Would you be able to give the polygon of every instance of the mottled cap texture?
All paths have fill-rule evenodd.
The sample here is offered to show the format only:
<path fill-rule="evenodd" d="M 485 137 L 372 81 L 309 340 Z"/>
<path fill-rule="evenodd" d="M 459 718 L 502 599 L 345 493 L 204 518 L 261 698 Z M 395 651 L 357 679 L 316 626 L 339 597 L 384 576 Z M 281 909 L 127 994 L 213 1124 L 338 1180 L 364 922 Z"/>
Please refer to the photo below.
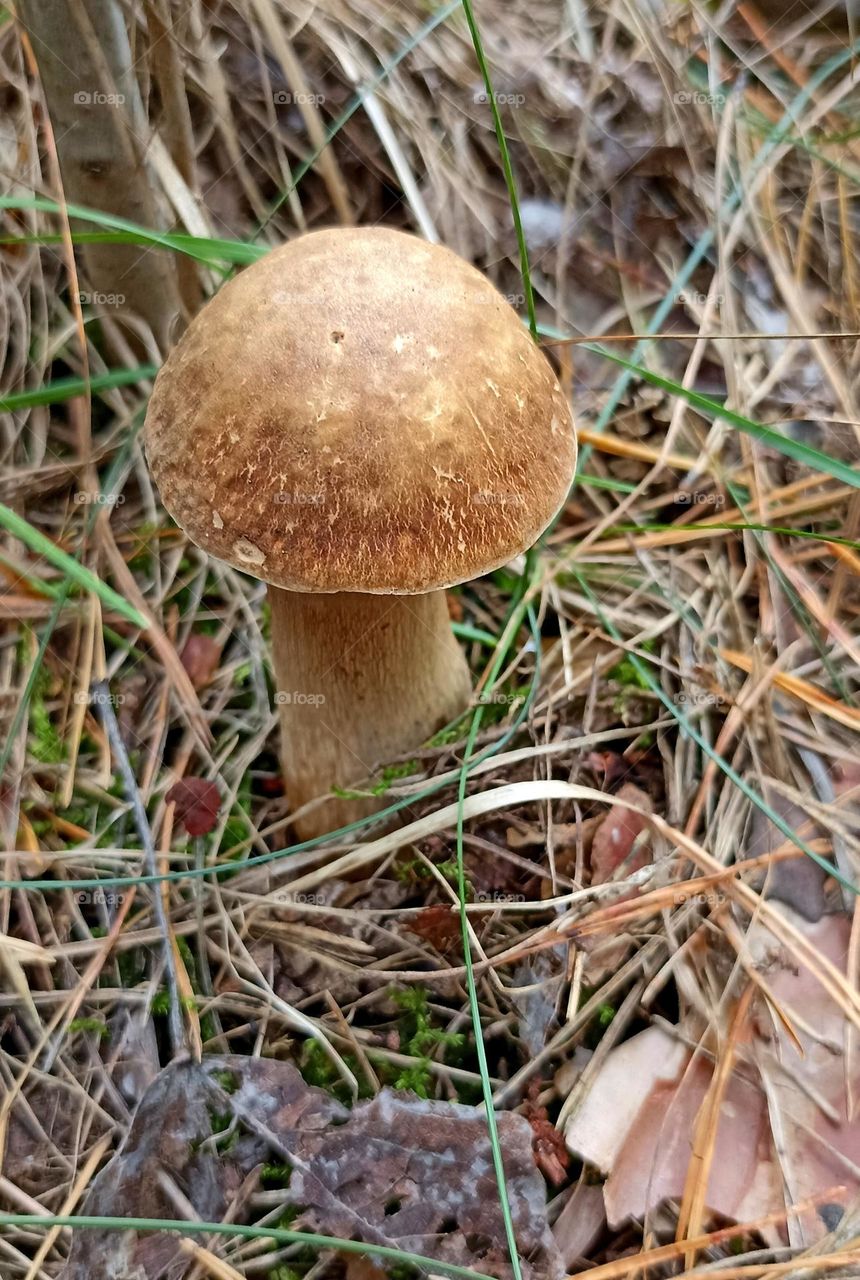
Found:
<path fill-rule="evenodd" d="M 532 544 L 558 511 L 574 475 L 576 446 L 570 409 L 551 368 L 508 302 L 478 271 L 449 250 L 385 227 L 323 230 L 299 237 L 266 255 L 223 287 L 193 321 L 159 373 L 146 420 L 146 452 L 166 508 L 195 543 L 213 555 L 271 584 L 300 591 L 416 594 L 456 584 L 495 569 Z"/>

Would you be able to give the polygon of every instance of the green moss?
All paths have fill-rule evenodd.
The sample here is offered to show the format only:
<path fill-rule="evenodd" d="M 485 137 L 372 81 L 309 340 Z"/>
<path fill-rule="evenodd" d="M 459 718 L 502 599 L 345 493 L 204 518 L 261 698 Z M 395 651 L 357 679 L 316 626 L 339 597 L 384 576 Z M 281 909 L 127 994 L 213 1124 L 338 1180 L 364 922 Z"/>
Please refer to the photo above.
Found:
<path fill-rule="evenodd" d="M 213 1078 L 227 1094 L 232 1095 L 239 1089 L 239 1079 L 234 1071 L 226 1070 L 218 1070 L 213 1073 Z"/>
<path fill-rule="evenodd" d="M 32 693 L 29 710 L 30 751 L 37 761 L 47 764 L 61 762 L 65 756 L 65 748 L 48 712 L 45 700 L 49 678 L 47 670 L 43 669 L 38 672 Z"/>
<path fill-rule="evenodd" d="M 397 1070 L 392 1079 L 386 1079 L 386 1083 L 392 1083 L 396 1088 L 412 1090 L 422 1097 L 429 1097 L 432 1085 L 431 1058 L 437 1050 L 441 1050 L 440 1058 L 444 1061 L 449 1051 L 461 1051 L 466 1043 L 464 1034 L 451 1032 L 433 1025 L 427 992 L 424 988 L 414 986 L 392 992 L 395 1002 L 405 1011 L 400 1026 L 400 1037 L 406 1053 L 419 1060 L 406 1068 Z"/>
<path fill-rule="evenodd" d="M 625 657 L 615 666 L 609 670 L 608 676 L 622 685 L 624 689 L 634 689 L 649 690 L 651 685 L 645 676 L 629 657 Z"/>
<path fill-rule="evenodd" d="M 368 795 L 379 796 L 384 795 L 395 781 L 413 775 L 418 769 L 418 763 L 415 759 L 398 764 L 387 766 L 380 773 L 377 781 L 373 783 L 365 790 L 348 789 L 335 786 L 331 788 L 332 793 L 342 799 L 360 799 Z"/>
<path fill-rule="evenodd" d="M 615 1007 L 608 1003 L 604 1003 L 599 1006 L 598 1013 L 598 1021 L 602 1029 L 605 1028 L 612 1022 L 616 1013 Z"/>
<path fill-rule="evenodd" d="M 292 1167 L 288 1163 L 263 1164 L 261 1171 L 260 1179 L 263 1186 L 267 1188 L 285 1188 L 289 1186 L 292 1171 Z"/>
<path fill-rule="evenodd" d="M 106 1024 L 101 1020 L 97 1018 L 91 1018 L 84 1017 L 73 1019 L 68 1028 L 68 1033 L 71 1035 L 79 1032 L 84 1033 L 95 1033 L 101 1038 L 109 1038 L 110 1032 Z"/>

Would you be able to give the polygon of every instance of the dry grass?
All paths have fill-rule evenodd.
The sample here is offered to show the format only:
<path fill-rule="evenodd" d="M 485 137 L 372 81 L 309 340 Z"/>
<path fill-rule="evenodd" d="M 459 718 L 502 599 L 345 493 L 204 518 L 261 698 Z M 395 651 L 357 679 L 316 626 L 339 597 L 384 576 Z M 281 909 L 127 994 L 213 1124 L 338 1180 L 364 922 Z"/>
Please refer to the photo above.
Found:
<path fill-rule="evenodd" d="M 510 3 L 477 11 L 516 170 L 539 321 L 580 425 L 585 458 L 569 503 L 541 549 L 530 590 L 542 663 L 524 722 L 499 746 L 535 676 L 535 638 L 523 624 L 493 689 L 481 640 L 464 641 L 486 706 L 475 752 L 498 748 L 471 772 L 462 809 L 471 942 L 492 1087 L 499 1106 L 524 1110 L 535 1098 L 561 1126 L 591 1086 L 612 1047 L 656 1018 L 673 1027 L 695 1012 L 699 1048 L 717 1063 L 682 1204 L 599 1237 L 588 1259 L 597 1277 L 858 1275 L 856 1208 L 799 1262 L 807 1241 L 791 1232 L 791 1253 L 765 1246 L 759 1224 L 712 1232 L 704 1202 L 724 1079 L 748 1057 L 747 1004 L 758 1002 L 794 1026 L 745 944 L 753 923 L 770 929 L 789 959 L 845 1012 L 844 1069 L 856 1092 L 860 926 L 855 899 L 809 853 L 858 883 L 859 506 L 855 488 L 612 366 L 600 344 L 840 462 L 856 461 L 859 288 L 857 273 L 858 96 L 850 58 L 816 84 L 816 70 L 847 47 L 834 24 L 774 23 L 753 4 Z M 330 1087 L 369 1093 L 384 1083 L 417 1084 L 434 1097 L 478 1101 L 481 1084 L 469 1014 L 452 870 L 464 732 L 381 775 L 397 820 L 283 857 L 291 842 L 274 750 L 263 587 L 204 557 L 163 516 L 135 438 L 151 380 L 136 383 L 2 417 L 0 498 L 112 586 L 148 621 L 142 630 L 92 595 L 57 596 L 65 575 L 9 535 L 0 550 L 0 710 L 9 740 L 2 799 L 4 880 L 50 880 L 56 888 L 4 888 L 0 940 L 0 1207 L 9 1212 L 74 1213 L 94 1172 L 123 1137 L 140 1091 L 176 1051 L 288 1056 Z M 489 113 L 462 13 L 451 15 L 381 77 L 433 14 L 371 0 L 221 0 L 173 7 L 164 76 L 182 75 L 191 112 L 153 92 L 160 194 L 179 231 L 270 244 L 317 225 L 386 221 L 437 238 L 476 263 L 524 310 L 517 245 Z M 109 307 L 77 306 L 69 243 L 2 245 L 3 394 L 158 358 L 150 334 L 130 335 Z M 28 49 L 9 19 L 0 32 L 3 193 L 58 197 L 58 173 Z M 35 1279 L 59 1274 L 70 1234 L 19 1227 L 0 1238 L 0 1275 Z M 461 624 L 502 636 L 518 566 L 457 591 L 451 606 Z M 215 831 L 194 841 L 178 825 L 166 792 L 183 776 L 215 780 L 223 801 Z M 847 974 L 821 955 L 779 904 L 853 916 Z M 599 885 L 590 876 L 599 817 L 642 812 L 632 856 Z M 239 1240 L 186 1247 L 198 1276 L 264 1275 Z M 108 680 L 137 795 L 125 794 L 104 719 L 86 699 L 95 680 Z M 63 220 L 29 209 L 5 212 L 5 236 L 57 233 Z M 212 289 L 217 272 L 186 259 L 181 284 L 186 302 Z M 417 1043 L 403 993 L 421 991 L 432 1035 Z M 143 7 L 135 16 L 145 90 L 155 72 Z M 325 147 L 330 124 L 375 76 L 372 92 Z M 188 654 L 202 634 L 213 659 L 205 678 Z M 708 230 L 714 234 L 690 273 L 684 267 Z M 102 488 L 119 497 L 106 505 L 80 500 Z M 62 886 L 122 876 L 113 888 Z M 199 873 L 229 856 L 230 876 Z M 738 1237 L 751 1256 L 726 1265 Z M 634 349 L 650 325 L 660 339 Z M 794 103 L 792 127 L 774 131 Z"/>

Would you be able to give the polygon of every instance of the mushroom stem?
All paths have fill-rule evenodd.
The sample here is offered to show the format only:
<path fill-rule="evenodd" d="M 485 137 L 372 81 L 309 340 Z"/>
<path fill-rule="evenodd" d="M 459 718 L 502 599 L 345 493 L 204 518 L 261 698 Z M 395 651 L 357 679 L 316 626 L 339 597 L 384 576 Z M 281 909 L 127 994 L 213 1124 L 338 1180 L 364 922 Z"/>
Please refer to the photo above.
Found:
<path fill-rule="evenodd" d="M 316 594 L 287 591 L 270 585 L 273 660 L 281 730 L 282 764 L 292 811 L 329 792 L 333 785 L 344 787 L 368 778 L 377 767 L 415 749 L 467 707 L 471 688 L 467 664 L 451 629 L 445 592 L 400 596 L 354 593 Z M 315 806 L 293 825 L 304 840 L 344 826 L 380 808 L 384 800 L 333 798 Z"/>

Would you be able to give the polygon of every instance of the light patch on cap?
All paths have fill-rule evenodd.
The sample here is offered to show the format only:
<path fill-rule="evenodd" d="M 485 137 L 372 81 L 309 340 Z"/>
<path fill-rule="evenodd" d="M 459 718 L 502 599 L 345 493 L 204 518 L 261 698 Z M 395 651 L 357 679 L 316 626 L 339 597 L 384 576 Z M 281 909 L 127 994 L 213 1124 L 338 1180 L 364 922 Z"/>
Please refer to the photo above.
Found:
<path fill-rule="evenodd" d="M 266 557 L 265 553 L 256 545 L 247 539 L 239 539 L 233 545 L 233 552 L 237 559 L 257 566 L 261 566 L 265 563 Z"/>
<path fill-rule="evenodd" d="M 392 349 L 397 355 L 402 354 L 407 345 L 414 342 L 414 336 L 410 335 L 396 334 L 392 344 Z"/>
<path fill-rule="evenodd" d="M 223 520 L 218 511 L 213 511 L 213 526 L 217 529 L 223 529 L 224 525 Z"/>

